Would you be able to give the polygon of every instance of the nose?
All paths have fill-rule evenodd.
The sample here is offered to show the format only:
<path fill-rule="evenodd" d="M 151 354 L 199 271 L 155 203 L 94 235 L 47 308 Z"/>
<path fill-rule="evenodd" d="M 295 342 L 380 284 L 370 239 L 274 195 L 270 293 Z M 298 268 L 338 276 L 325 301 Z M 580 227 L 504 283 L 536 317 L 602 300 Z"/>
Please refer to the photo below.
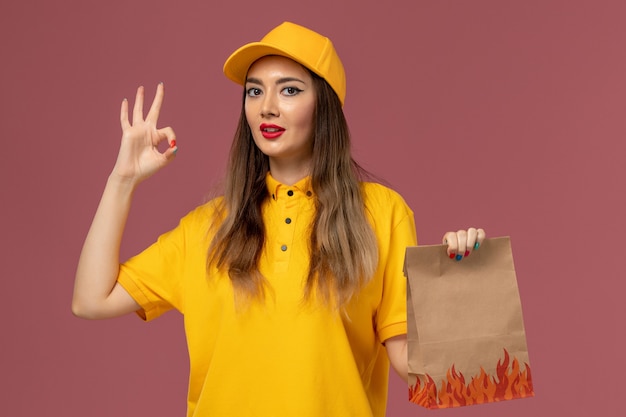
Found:
<path fill-rule="evenodd" d="M 278 117 L 279 113 L 277 101 L 276 97 L 268 91 L 263 97 L 261 109 L 261 117 L 265 118 L 272 117 Z"/>

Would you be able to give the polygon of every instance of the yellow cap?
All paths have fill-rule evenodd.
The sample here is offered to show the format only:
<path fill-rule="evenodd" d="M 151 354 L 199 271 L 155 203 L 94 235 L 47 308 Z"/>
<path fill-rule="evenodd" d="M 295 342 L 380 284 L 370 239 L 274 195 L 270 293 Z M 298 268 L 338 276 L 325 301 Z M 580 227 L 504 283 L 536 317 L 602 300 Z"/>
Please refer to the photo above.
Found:
<path fill-rule="evenodd" d="M 226 60 L 223 70 L 227 77 L 240 85 L 244 85 L 249 67 L 259 58 L 269 55 L 277 55 L 290 58 L 309 69 L 327 81 L 339 98 L 343 106 L 346 93 L 346 81 L 344 67 L 330 39 L 302 26 L 289 22 L 285 22 L 272 30 L 259 41 L 247 44 L 238 49 Z"/>

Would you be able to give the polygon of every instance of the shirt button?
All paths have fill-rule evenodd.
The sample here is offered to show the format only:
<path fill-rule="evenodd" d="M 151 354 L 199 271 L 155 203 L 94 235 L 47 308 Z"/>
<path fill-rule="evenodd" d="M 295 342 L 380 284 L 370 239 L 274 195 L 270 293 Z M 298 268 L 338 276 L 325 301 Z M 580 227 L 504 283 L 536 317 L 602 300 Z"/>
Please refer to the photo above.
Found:
<path fill-rule="evenodd" d="M 290 224 L 292 220 L 290 218 L 286 218 L 285 221 L 286 224 Z"/>
<path fill-rule="evenodd" d="M 293 190 L 288 190 L 287 194 L 289 195 L 287 196 L 293 196 L 294 194 Z"/>
<path fill-rule="evenodd" d="M 287 245 L 283 245 L 282 244 L 281 249 L 283 252 L 287 250 Z"/>

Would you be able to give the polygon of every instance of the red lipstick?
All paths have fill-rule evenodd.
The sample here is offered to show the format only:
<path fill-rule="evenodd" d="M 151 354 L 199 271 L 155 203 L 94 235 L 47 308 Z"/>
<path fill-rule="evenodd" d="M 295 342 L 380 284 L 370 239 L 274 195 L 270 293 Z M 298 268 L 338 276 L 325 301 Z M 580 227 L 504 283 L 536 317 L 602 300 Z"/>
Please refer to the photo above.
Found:
<path fill-rule="evenodd" d="M 266 124 L 264 123 L 260 125 L 260 129 L 262 136 L 266 139 L 275 139 L 282 135 L 284 133 L 285 129 L 280 126 L 272 124 Z"/>

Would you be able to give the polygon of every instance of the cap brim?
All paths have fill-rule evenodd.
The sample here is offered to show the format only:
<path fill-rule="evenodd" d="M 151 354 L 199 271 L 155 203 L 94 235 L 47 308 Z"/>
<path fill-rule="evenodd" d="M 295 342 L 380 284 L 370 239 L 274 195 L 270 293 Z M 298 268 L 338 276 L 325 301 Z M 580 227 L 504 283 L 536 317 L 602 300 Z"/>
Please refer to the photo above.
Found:
<path fill-rule="evenodd" d="M 283 50 L 269 45 L 262 42 L 254 42 L 243 46 L 232 53 L 225 63 L 223 69 L 224 74 L 231 80 L 241 85 L 245 84 L 247 73 L 251 65 L 257 60 L 265 56 L 274 55 L 284 56 L 302 64 L 299 60 Z"/>

